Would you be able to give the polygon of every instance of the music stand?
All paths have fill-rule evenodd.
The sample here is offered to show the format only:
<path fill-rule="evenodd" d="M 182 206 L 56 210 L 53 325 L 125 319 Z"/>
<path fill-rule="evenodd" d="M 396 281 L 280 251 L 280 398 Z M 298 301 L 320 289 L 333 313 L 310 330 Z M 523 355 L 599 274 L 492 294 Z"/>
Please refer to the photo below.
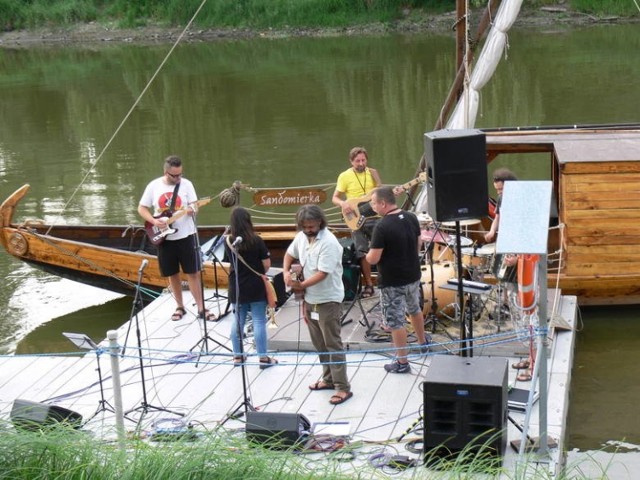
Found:
<path fill-rule="evenodd" d="M 78 348 L 84 350 L 94 350 L 96 355 L 98 376 L 99 377 L 100 397 L 96 411 L 87 419 L 85 423 L 89 422 L 92 419 L 99 413 L 103 411 L 108 411 L 115 414 L 115 408 L 105 399 L 104 392 L 100 361 L 100 356 L 102 350 L 91 338 L 84 334 L 63 332 L 62 334 L 74 344 Z"/>
<path fill-rule="evenodd" d="M 208 334 L 206 314 L 206 301 L 204 297 L 204 267 L 202 259 L 200 242 L 196 222 L 196 217 L 194 214 L 191 218 L 195 226 L 195 239 L 194 246 L 196 257 L 199 261 L 200 273 L 200 294 L 203 303 L 202 312 L 198 317 L 202 319 L 203 325 L 203 335 L 199 341 L 188 351 L 193 352 L 196 348 L 200 347 L 200 351 L 198 355 L 198 360 L 195 365 L 197 368 L 201 355 L 209 353 L 208 342 L 210 341 L 223 348 L 229 351 L 232 351 L 229 347 L 214 339 Z M 214 271 L 216 286 L 217 291 L 217 271 L 214 262 Z M 219 316 L 217 320 L 221 319 Z M 227 312 L 225 311 L 225 316 Z"/>
<path fill-rule="evenodd" d="M 211 240 L 211 246 L 202 254 L 205 260 L 209 259 L 212 261 L 214 278 L 214 292 L 210 298 L 204 300 L 207 301 L 215 298 L 219 306 L 219 299 L 226 299 L 226 305 L 223 313 L 219 313 L 218 320 L 220 320 L 230 312 L 230 303 L 227 296 L 220 293 L 218 285 L 217 263 L 227 275 L 229 273 L 222 263 L 223 258 L 219 258 L 215 251 L 223 245 L 229 228 L 228 226 L 225 232 Z M 222 312 L 222 311 L 219 307 L 217 311 Z M 206 245 L 206 242 L 203 246 L 203 249 Z"/>

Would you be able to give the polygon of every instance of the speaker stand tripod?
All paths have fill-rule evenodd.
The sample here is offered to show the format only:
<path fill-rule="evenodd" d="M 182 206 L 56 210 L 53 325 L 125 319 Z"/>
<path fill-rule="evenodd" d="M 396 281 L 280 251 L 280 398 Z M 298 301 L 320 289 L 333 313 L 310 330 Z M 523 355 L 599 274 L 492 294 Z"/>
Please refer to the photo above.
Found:
<path fill-rule="evenodd" d="M 137 307 L 140 300 L 140 286 L 145 265 L 144 260 L 138 272 L 138 281 L 137 281 L 133 303 L 131 323 L 135 318 L 139 367 L 141 378 L 142 392 L 143 398 L 140 405 L 123 413 L 126 418 L 131 412 L 141 412 L 136 429 L 140 428 L 144 416 L 150 411 L 160 411 L 170 413 L 178 416 L 183 417 L 183 413 L 176 412 L 166 408 L 152 405 L 148 403 L 143 359 L 142 354 L 142 347 L 139 316 Z"/>

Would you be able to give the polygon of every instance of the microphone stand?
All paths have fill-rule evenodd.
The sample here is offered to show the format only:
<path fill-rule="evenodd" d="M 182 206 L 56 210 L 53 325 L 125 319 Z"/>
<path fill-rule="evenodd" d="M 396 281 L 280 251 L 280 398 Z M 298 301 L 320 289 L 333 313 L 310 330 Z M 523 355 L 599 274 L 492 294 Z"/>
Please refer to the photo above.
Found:
<path fill-rule="evenodd" d="M 209 354 L 208 342 L 210 341 L 223 348 L 231 352 L 231 349 L 225 345 L 209 336 L 207 329 L 207 324 L 205 303 L 204 294 L 204 271 L 198 231 L 195 218 L 196 218 L 195 213 L 192 217 L 195 226 L 194 245 L 195 255 L 200 274 L 200 296 L 202 299 L 202 312 L 199 312 L 199 317 L 202 317 L 203 329 L 203 335 L 199 341 L 188 351 L 193 352 L 198 347 L 200 347 L 200 351 L 198 355 L 198 359 L 195 365 L 197 367 L 199 363 L 200 359 L 203 354 Z M 216 280 L 216 289 L 217 287 L 217 278 Z M 214 265 L 214 273 L 215 271 L 215 263 Z"/>
<path fill-rule="evenodd" d="M 467 338 L 473 339 L 472 328 L 472 315 L 468 315 L 469 319 L 467 326 L 466 323 L 467 317 L 464 313 L 464 296 L 462 263 L 461 238 L 460 221 L 456 219 L 455 223 L 456 245 L 456 257 L 458 285 L 458 295 L 460 322 L 460 337 L 463 357 L 473 356 L 473 345 L 472 341 L 467 342 Z M 467 351 L 467 344 L 469 347 L 469 351 Z M 469 334 L 467 337 L 467 330 Z"/>
<path fill-rule="evenodd" d="M 228 420 L 238 418 L 245 414 L 245 418 L 249 411 L 255 412 L 256 411 L 251 402 L 248 392 L 247 380 L 246 363 L 244 353 L 244 333 L 241 327 L 239 305 L 240 293 L 239 286 L 238 257 L 233 244 L 229 250 L 231 253 L 231 260 L 233 264 L 235 274 L 234 276 L 236 296 L 236 300 L 234 308 L 235 314 L 236 326 L 239 338 L 239 352 L 241 360 L 240 368 L 241 368 L 243 395 L 243 401 L 230 413 L 225 418 L 220 425 L 224 425 Z"/>
<path fill-rule="evenodd" d="M 144 259 L 138 271 L 138 280 L 136 285 L 135 294 L 133 302 L 132 315 L 130 322 L 135 318 L 138 351 L 139 367 L 141 376 L 141 380 L 143 399 L 139 406 L 124 412 L 124 417 L 133 412 L 139 411 L 140 415 L 136 429 L 139 428 L 144 417 L 149 411 L 161 411 L 174 414 L 183 418 L 184 414 L 170 410 L 164 407 L 155 406 L 148 403 L 142 353 L 142 347 L 140 327 L 138 312 L 140 309 L 136 310 L 136 306 L 141 302 L 140 294 L 139 292 L 144 268 L 148 265 L 148 260 Z"/>

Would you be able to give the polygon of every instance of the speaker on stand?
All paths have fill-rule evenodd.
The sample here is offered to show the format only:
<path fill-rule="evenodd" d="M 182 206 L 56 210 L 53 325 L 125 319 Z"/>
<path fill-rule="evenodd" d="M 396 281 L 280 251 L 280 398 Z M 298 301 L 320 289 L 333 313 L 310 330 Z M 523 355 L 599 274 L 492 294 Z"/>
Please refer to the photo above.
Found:
<path fill-rule="evenodd" d="M 465 321 L 464 310 L 464 295 L 462 281 L 463 276 L 460 227 L 461 222 L 482 218 L 488 214 L 488 188 L 486 158 L 486 136 L 481 130 L 470 129 L 466 130 L 441 130 L 425 133 L 424 140 L 427 169 L 427 189 L 428 213 L 437 222 L 455 222 L 455 245 L 458 285 L 458 305 L 460 328 L 461 356 L 473 356 L 473 321 Z M 471 339 L 467 344 L 466 339 Z"/>

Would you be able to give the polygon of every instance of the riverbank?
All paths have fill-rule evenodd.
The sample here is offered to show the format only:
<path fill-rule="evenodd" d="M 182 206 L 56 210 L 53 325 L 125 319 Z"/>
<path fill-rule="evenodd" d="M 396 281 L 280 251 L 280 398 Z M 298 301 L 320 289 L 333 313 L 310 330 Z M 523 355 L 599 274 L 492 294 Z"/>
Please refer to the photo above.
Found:
<path fill-rule="evenodd" d="M 377 35 L 395 33 L 407 34 L 428 32 L 444 34 L 453 33 L 455 21 L 455 11 L 437 15 L 429 14 L 419 11 L 406 10 L 404 18 L 393 22 L 368 24 L 339 28 L 298 28 L 261 30 L 232 28 L 206 29 L 193 28 L 187 32 L 184 41 L 203 42 L 232 39 L 308 37 L 367 35 Z M 183 28 L 150 25 L 133 29 L 120 29 L 114 24 L 91 23 L 68 26 L 30 30 L 19 30 L 0 33 L 0 47 L 21 47 L 69 44 L 132 43 L 145 44 L 173 42 L 182 32 Z M 640 17 L 598 17 L 574 11 L 565 6 L 549 7 L 523 8 L 514 26 L 520 28 L 548 29 L 553 30 L 603 24 L 640 23 Z M 482 10 L 475 10 L 471 17 L 472 23 L 478 21 L 482 14 Z"/>

